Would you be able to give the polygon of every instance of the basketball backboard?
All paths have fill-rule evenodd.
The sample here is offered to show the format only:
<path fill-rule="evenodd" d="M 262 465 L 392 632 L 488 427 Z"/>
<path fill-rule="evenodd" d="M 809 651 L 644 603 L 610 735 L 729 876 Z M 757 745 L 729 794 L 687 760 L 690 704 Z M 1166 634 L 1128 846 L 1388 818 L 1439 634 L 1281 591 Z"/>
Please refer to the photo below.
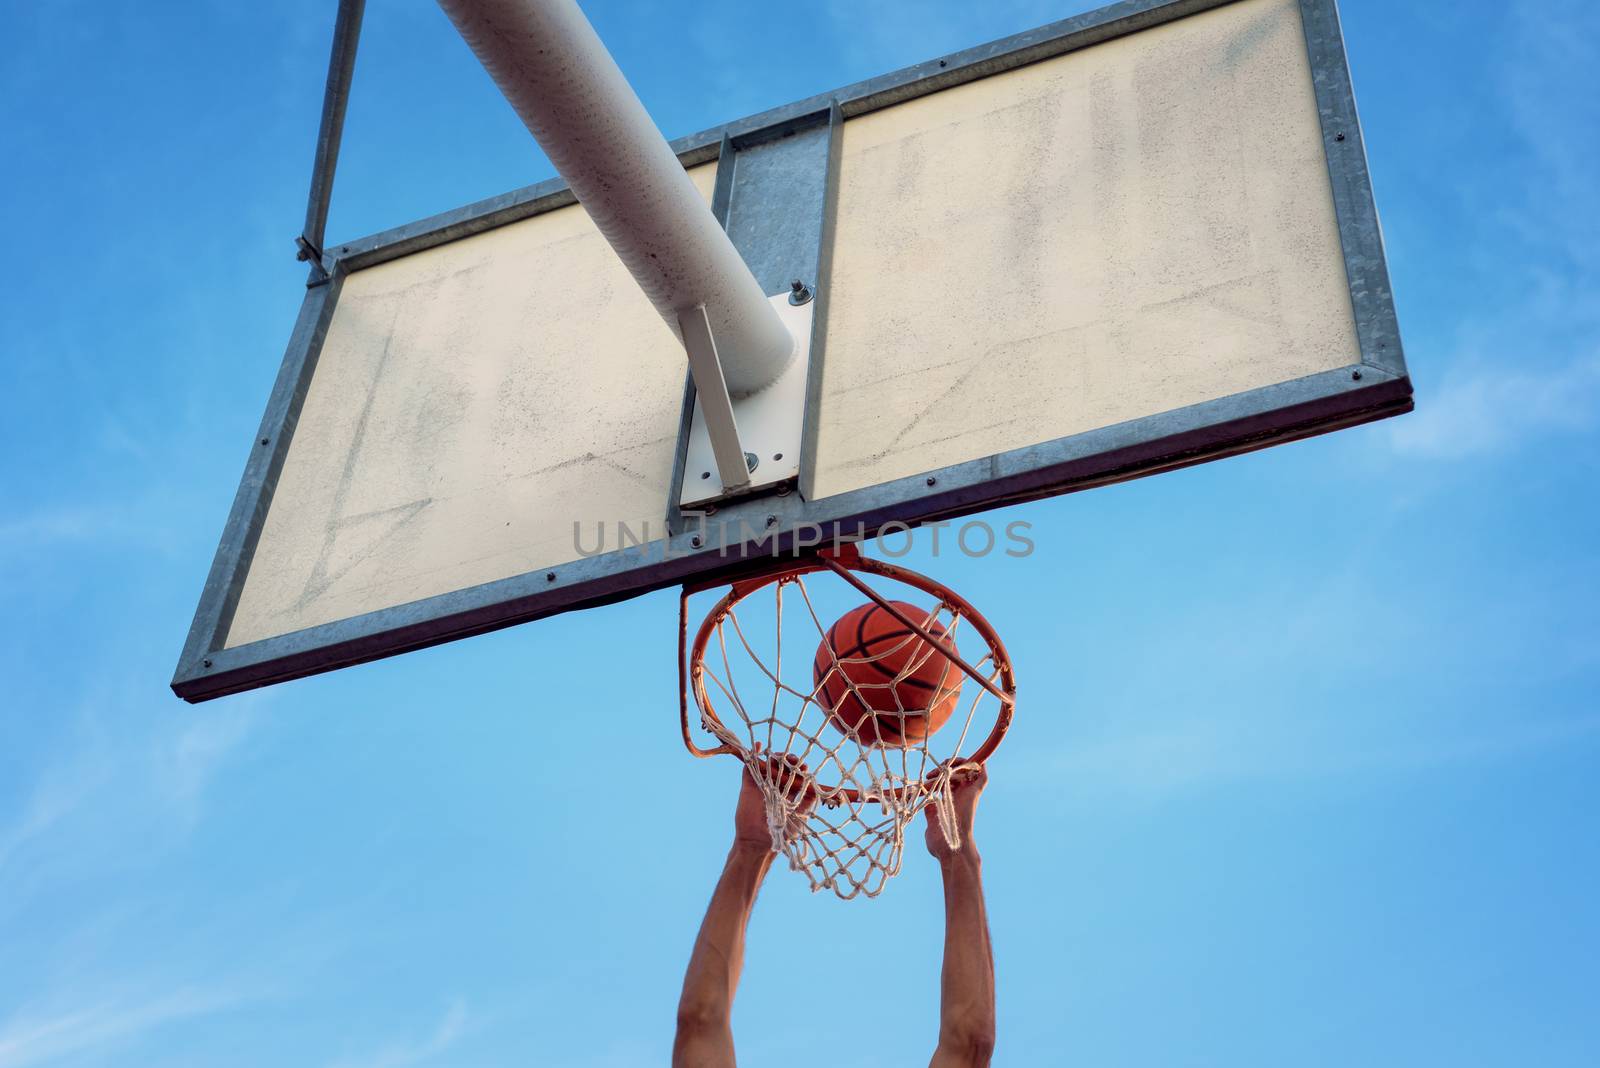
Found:
<path fill-rule="evenodd" d="M 695 407 L 683 349 L 559 180 L 326 249 L 327 279 L 310 284 L 172 686 L 194 702 L 738 570 L 754 557 L 1132 478 L 1402 413 L 1412 404 L 1334 0 L 1132 0 L 681 139 L 672 146 L 774 303 L 799 279 L 811 290 L 799 452 L 756 457 L 780 482 L 695 515 L 684 485 L 714 476 L 689 447 Z"/>

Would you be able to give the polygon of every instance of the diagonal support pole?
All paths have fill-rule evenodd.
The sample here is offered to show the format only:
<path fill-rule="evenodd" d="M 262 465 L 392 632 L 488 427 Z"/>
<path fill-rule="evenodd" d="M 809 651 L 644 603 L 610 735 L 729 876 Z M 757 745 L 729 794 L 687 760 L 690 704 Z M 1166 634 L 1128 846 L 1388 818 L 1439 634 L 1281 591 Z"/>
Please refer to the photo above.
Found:
<path fill-rule="evenodd" d="M 724 491 L 736 490 L 750 483 L 750 472 L 743 446 L 740 439 L 730 395 L 705 306 L 700 304 L 678 314 L 679 325 L 716 464 Z"/>
<path fill-rule="evenodd" d="M 308 198 L 305 222 L 301 235 L 296 238 L 297 258 L 312 263 L 312 285 L 325 281 L 329 278 L 323 263 L 325 233 L 345 117 L 366 0 L 340 0 L 336 18 L 322 113 Z"/>

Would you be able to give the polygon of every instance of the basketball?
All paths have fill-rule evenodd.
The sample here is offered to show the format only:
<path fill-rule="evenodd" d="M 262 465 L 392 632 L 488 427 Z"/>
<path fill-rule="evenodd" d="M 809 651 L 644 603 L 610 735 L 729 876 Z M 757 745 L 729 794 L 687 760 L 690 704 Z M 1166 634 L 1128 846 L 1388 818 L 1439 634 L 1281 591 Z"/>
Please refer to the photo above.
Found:
<path fill-rule="evenodd" d="M 942 727 L 956 708 L 964 679 L 962 669 L 877 603 L 868 602 L 843 615 L 831 626 L 817 650 L 813 668 L 814 694 L 835 727 L 848 734 L 854 731 L 863 744 L 904 747 L 920 742 Z M 892 601 L 895 608 L 938 639 L 943 647 L 953 652 L 955 648 L 944 627 L 933 622 L 929 614 L 911 603 Z"/>

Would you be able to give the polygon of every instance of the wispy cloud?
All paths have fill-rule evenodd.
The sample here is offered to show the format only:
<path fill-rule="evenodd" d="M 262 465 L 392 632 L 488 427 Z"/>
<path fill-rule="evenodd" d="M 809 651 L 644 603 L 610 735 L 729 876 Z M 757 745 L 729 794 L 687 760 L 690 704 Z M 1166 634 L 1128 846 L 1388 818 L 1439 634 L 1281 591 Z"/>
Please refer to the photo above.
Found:
<path fill-rule="evenodd" d="M 1491 69 L 1513 150 L 1484 164 L 1463 188 L 1474 189 L 1476 209 L 1468 225 L 1466 252 L 1483 274 L 1477 291 L 1494 294 L 1494 301 L 1463 305 L 1458 336 L 1450 346 L 1447 368 L 1430 384 L 1425 350 L 1420 352 L 1418 412 L 1389 426 L 1389 441 L 1401 455 L 1437 460 L 1461 460 L 1508 454 L 1548 439 L 1593 433 L 1600 425 L 1600 214 L 1594 211 L 1595 175 L 1600 168 L 1600 142 L 1573 131 L 1600 129 L 1600 95 L 1592 90 L 1595 69 L 1600 68 L 1600 8 L 1580 0 L 1519 0 L 1505 14 L 1505 40 Z"/>
<path fill-rule="evenodd" d="M 152 759 L 162 794 L 173 810 L 191 822 L 199 815 L 199 806 L 207 787 L 234 753 L 248 738 L 256 724 L 256 714 L 247 702 L 214 712 L 210 710 L 187 723 L 173 736 L 155 749 Z"/>
<path fill-rule="evenodd" d="M 158 720 L 133 719 L 132 724 L 105 720 L 94 709 L 124 707 L 113 688 L 85 695 L 65 754 L 39 772 L 24 802 L 10 818 L 0 812 L 0 872 L 19 871 L 8 876 L 9 902 L 15 906 L 28 888 L 43 885 L 54 876 L 50 858 L 74 866 L 96 857 L 107 858 L 130 839 L 127 830 L 136 828 L 141 850 L 189 832 L 202 817 L 206 790 L 227 763 L 248 740 L 257 722 L 257 707 L 265 698 L 248 696 L 224 708 L 169 713 Z M 30 856 L 24 875 L 16 861 Z"/>
<path fill-rule="evenodd" d="M 1501 88 L 1513 125 L 1528 147 L 1537 166 L 1537 184 L 1522 203 L 1529 218 L 1528 236 L 1538 242 L 1559 247 L 1573 262 L 1591 271 L 1600 269 L 1600 214 L 1593 210 L 1596 166 L 1600 164 L 1600 144 L 1594 136 L 1575 136 L 1575 131 L 1600 131 L 1600 95 L 1594 91 L 1593 80 L 1600 65 L 1600 9 L 1586 0 L 1518 0 L 1508 15 L 1510 46 L 1504 53 Z"/>
<path fill-rule="evenodd" d="M 406 1068 L 427 1063 L 448 1051 L 469 1029 L 469 1013 L 464 1003 L 458 1000 L 451 1003 L 442 1017 L 429 1034 L 420 1039 L 397 1041 L 367 1055 L 341 1059 L 331 1063 L 327 1068 Z"/>
<path fill-rule="evenodd" d="M 0 872 L 4 871 L 11 856 L 31 841 L 48 833 L 82 804 L 86 797 L 102 783 L 107 769 L 102 762 L 77 759 L 66 765 L 49 770 L 40 776 L 20 811 L 6 824 L 0 825 Z"/>
<path fill-rule="evenodd" d="M 63 709 L 61 730 L 41 740 L 56 757 L 45 761 L 10 813 L 0 812 L 0 941 L 5 947 L 0 983 L 0 1068 L 69 1063 L 142 1063 L 135 1054 L 147 1043 L 164 1043 L 205 1017 L 298 992 L 320 955 L 335 952 L 340 930 L 322 930 L 316 917 L 297 930 L 281 927 L 265 937 L 259 919 L 275 899 L 276 887 L 252 887 L 213 901 L 191 895 L 192 876 L 163 880 L 208 814 L 218 783 L 257 730 L 259 701 L 249 699 L 203 710 L 171 709 L 151 714 L 148 698 L 105 681 L 88 687 L 75 708 Z"/>
<path fill-rule="evenodd" d="M 105 538 L 122 528 L 124 524 L 117 510 L 96 506 L 60 506 L 41 508 L 28 513 L 0 518 L 0 550 L 11 551 L 36 547 L 51 547 L 64 543 L 78 543 Z"/>
<path fill-rule="evenodd" d="M 1415 414 L 1392 424 L 1391 435 L 1395 449 L 1403 454 L 1442 459 L 1456 459 L 1508 452 L 1526 443 L 1547 435 L 1591 432 L 1600 424 L 1600 355 L 1592 355 L 1543 371 L 1474 364 L 1452 369 L 1441 384 L 1430 390 Z"/>
<path fill-rule="evenodd" d="M 21 1010 L 0 1025 L 0 1068 L 16 1068 L 47 1063 L 76 1054 L 108 1050 L 133 1041 L 164 1025 L 225 1010 L 243 1000 L 231 991 L 208 988 L 181 988 L 154 998 L 108 1000 L 85 1007 L 52 1011 Z"/>
<path fill-rule="evenodd" d="M 1600 712 L 1585 716 L 1518 723 L 1502 723 L 1445 739 L 1432 732 L 1426 738 L 1357 738 L 1329 730 L 1319 736 L 1313 724 L 1273 722 L 1266 716 L 1213 716 L 1140 734 L 1108 738 L 1059 757 L 1048 770 L 1048 781 L 1068 782 L 1078 789 L 1162 799 L 1188 791 L 1242 781 L 1265 780 L 1310 781 L 1356 775 L 1410 774 L 1509 759 L 1537 751 L 1600 738 Z"/>
<path fill-rule="evenodd" d="M 167 550 L 187 543 L 179 521 L 173 516 L 190 514 L 167 495 L 146 493 L 142 498 L 84 503 L 41 504 L 27 510 L 0 516 L 0 568 L 20 567 L 40 557 L 60 556 L 68 550 L 112 546 Z"/>
<path fill-rule="evenodd" d="M 1081 729 L 1070 747 L 1008 755 L 1007 776 L 1021 782 L 1059 784 L 1076 793 L 1161 803 L 1187 794 L 1261 780 L 1307 784 L 1353 778 L 1406 777 L 1464 767 L 1517 761 L 1564 747 L 1600 746 L 1600 703 L 1543 702 L 1540 697 L 1593 659 L 1583 622 L 1572 635 L 1550 633 L 1558 582 L 1584 589 L 1585 569 L 1567 567 L 1547 579 L 1527 570 L 1508 583 L 1484 581 L 1471 599 L 1415 601 L 1411 592 L 1394 592 L 1369 564 L 1395 532 L 1380 523 L 1367 529 L 1364 540 L 1350 545 L 1346 565 L 1302 580 L 1289 597 L 1279 592 L 1171 621 L 1169 630 L 1150 639 L 1158 663 L 1148 672 L 1121 673 L 1102 696 L 1109 706 L 1127 711 Z M 1454 673 L 1463 694 L 1479 681 L 1492 689 L 1503 685 L 1503 666 L 1514 664 L 1521 703 L 1512 708 L 1493 695 L 1479 704 L 1439 702 L 1424 677 Z M 1492 618 L 1466 622 L 1460 612 L 1488 597 L 1496 607 Z M 1343 651 L 1350 659 L 1330 671 L 1331 650 Z M 1390 700 L 1369 700 L 1376 688 L 1398 695 Z M 1403 649 L 1404 663 L 1390 658 Z"/>

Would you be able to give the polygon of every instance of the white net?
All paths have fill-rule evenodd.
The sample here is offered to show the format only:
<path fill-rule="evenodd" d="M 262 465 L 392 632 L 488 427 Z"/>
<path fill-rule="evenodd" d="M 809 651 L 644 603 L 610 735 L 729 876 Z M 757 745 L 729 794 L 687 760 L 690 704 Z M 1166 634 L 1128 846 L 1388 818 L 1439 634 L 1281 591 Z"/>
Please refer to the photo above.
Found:
<path fill-rule="evenodd" d="M 952 601 L 896 584 L 891 608 L 874 603 L 833 573 L 789 574 L 728 607 L 713 623 L 702 650 L 690 668 L 703 728 L 743 760 L 767 802 L 767 821 L 775 845 L 816 891 L 829 889 L 843 899 L 877 896 L 901 867 L 908 825 L 931 804 L 941 829 L 952 848 L 961 845 L 949 797 L 951 777 L 966 768 L 1010 704 L 999 696 L 1009 688 L 1009 666 L 1002 672 L 1003 654 Z M 852 607 L 851 620 L 881 611 L 874 637 L 861 642 L 859 628 L 848 637 L 830 636 L 830 626 Z M 958 654 L 988 686 L 967 675 L 946 652 Z M 941 642 L 938 647 L 904 623 L 910 622 Z"/>

